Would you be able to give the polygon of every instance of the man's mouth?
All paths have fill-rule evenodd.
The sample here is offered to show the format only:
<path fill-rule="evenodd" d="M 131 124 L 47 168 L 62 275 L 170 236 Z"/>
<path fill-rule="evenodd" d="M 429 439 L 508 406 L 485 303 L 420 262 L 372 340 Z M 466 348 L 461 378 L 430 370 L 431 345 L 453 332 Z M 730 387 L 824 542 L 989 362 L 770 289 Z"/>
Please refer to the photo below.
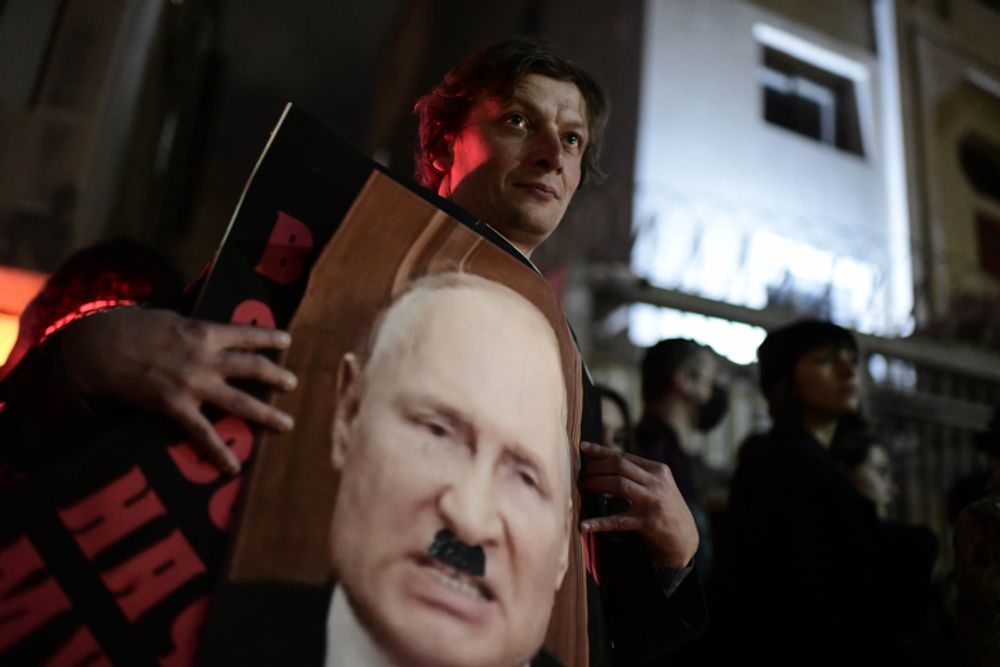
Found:
<path fill-rule="evenodd" d="M 543 183 L 537 182 L 526 182 L 524 183 L 518 183 L 517 186 L 528 190 L 533 193 L 538 197 L 544 199 L 560 199 L 555 189 Z"/>

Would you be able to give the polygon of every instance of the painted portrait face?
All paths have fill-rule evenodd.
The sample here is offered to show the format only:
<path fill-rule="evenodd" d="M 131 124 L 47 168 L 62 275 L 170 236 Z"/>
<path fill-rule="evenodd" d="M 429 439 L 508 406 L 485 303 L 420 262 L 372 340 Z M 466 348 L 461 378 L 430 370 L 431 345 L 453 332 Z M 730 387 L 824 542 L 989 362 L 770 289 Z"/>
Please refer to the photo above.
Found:
<path fill-rule="evenodd" d="M 492 226 L 528 255 L 557 228 L 580 182 L 583 157 L 588 138 L 586 104 L 576 84 L 536 74 L 527 74 L 518 82 L 510 101 L 489 97 L 478 101 L 470 111 L 465 126 L 453 137 L 448 137 L 447 151 L 435 163 L 445 174 L 438 192 Z"/>
<path fill-rule="evenodd" d="M 859 382 L 856 352 L 847 348 L 834 345 L 816 347 L 804 353 L 799 359 L 794 368 L 795 386 L 797 395 L 805 413 L 826 418 L 839 418 L 857 411 L 859 404 Z"/>
<path fill-rule="evenodd" d="M 354 612 L 379 646 L 402 665 L 524 665 L 541 648 L 556 591 L 566 571 L 572 511 L 566 419 L 566 391 L 556 337 L 546 318 L 526 300 L 507 288 L 476 277 L 470 285 L 440 289 L 417 289 L 406 294 L 385 314 L 364 367 L 349 354 L 341 366 L 333 439 L 333 464 L 342 473 L 331 531 L 331 555 L 339 586 L 346 592 Z M 447 564 L 427 553 L 430 542 L 444 528 L 466 545 L 483 549 L 485 573 L 480 577 Z"/>

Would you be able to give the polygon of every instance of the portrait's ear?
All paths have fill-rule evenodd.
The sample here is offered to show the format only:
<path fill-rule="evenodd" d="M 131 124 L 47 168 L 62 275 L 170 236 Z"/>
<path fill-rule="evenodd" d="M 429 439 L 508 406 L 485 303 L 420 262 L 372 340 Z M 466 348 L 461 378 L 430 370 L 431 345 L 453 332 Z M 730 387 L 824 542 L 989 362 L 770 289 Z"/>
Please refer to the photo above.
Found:
<path fill-rule="evenodd" d="M 341 470 L 346 460 L 351 443 L 349 436 L 350 428 L 360 409 L 361 371 L 361 365 L 356 355 L 352 353 L 346 353 L 342 358 L 338 368 L 336 392 L 336 406 L 334 412 L 332 426 L 332 444 L 331 459 L 334 469 Z"/>
<path fill-rule="evenodd" d="M 558 590 L 561 585 L 567 571 L 569 563 L 571 539 L 579 533 L 572 529 L 576 523 L 572 498 L 568 499 L 568 505 L 563 533 L 564 538 L 562 542 L 561 555 L 558 566 L 554 589 Z"/>

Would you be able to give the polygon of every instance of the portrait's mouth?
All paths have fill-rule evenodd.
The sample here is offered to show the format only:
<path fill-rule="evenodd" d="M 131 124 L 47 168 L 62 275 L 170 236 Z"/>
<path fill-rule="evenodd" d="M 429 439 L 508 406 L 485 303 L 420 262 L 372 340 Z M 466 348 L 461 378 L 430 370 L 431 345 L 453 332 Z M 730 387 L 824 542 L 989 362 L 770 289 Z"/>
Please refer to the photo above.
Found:
<path fill-rule="evenodd" d="M 486 580 L 481 577 L 470 575 L 444 563 L 438 559 L 427 555 L 421 555 L 417 560 L 418 565 L 426 571 L 431 578 L 451 591 L 474 600 L 484 600 L 490 603 L 496 599 L 492 588 Z"/>

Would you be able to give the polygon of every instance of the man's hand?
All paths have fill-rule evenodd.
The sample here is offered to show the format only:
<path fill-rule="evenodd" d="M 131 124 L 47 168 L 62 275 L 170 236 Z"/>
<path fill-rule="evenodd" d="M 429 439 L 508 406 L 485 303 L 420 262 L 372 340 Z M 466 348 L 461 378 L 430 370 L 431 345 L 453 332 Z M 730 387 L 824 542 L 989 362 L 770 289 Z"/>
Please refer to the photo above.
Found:
<path fill-rule="evenodd" d="M 249 379 L 286 390 L 294 388 L 297 381 L 294 374 L 254 351 L 265 349 L 285 349 L 291 342 L 286 332 L 248 326 L 218 324 L 186 318 L 167 310 L 129 308 L 113 310 L 86 318 L 66 329 L 62 336 L 60 352 L 69 378 L 86 397 L 111 397 L 165 415 L 179 424 L 191 437 L 193 445 L 201 448 L 222 469 L 235 474 L 240 468 L 237 458 L 223 442 L 200 409 L 207 402 L 239 417 L 282 431 L 289 431 L 294 424 L 290 416 L 229 384 L 230 379 Z"/>
<path fill-rule="evenodd" d="M 582 442 L 581 451 L 593 459 L 581 472 L 579 482 L 581 491 L 611 494 L 627 502 L 629 506 L 624 512 L 603 517 L 587 518 L 580 523 L 583 532 L 634 531 L 639 534 L 655 559 L 669 567 L 683 567 L 688 565 L 698 547 L 698 533 L 692 514 L 677 487 L 670 470 L 666 465 L 629 454 L 621 454 L 608 447 Z"/>

